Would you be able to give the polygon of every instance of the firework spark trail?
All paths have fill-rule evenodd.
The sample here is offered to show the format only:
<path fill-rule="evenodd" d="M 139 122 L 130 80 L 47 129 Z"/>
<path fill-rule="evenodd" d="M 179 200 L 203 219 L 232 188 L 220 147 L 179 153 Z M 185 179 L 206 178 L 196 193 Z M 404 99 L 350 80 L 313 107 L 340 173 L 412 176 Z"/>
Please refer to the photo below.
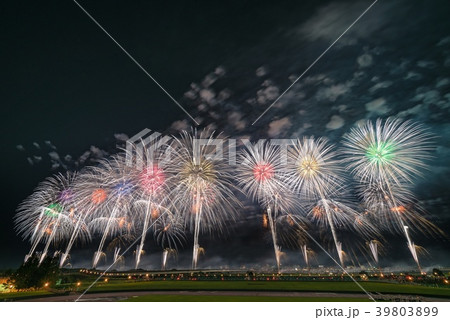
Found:
<path fill-rule="evenodd" d="M 69 255 L 71 249 L 78 235 L 81 219 L 79 219 L 76 224 L 75 227 L 75 229 L 70 238 L 68 244 L 64 253 L 62 253 L 60 260 L 59 267 L 62 268 Z"/>
<path fill-rule="evenodd" d="M 115 259 L 113 263 L 101 273 L 97 279 L 92 282 L 79 297 L 73 301 L 75 302 L 79 302 L 82 297 L 103 277 L 121 258 L 123 258 L 126 253 L 140 240 L 140 236 L 134 240 L 124 251 L 122 254 L 118 255 L 117 259 Z M 165 212 L 164 211 L 148 228 L 148 229 L 152 228 L 157 222 L 162 217 L 167 213 Z"/>
<path fill-rule="evenodd" d="M 332 233 L 333 238 L 336 248 L 341 264 L 344 265 L 344 261 L 342 253 L 342 246 L 341 242 L 338 241 L 336 232 L 334 224 L 330 214 L 329 206 L 327 201 L 324 202 L 324 207 L 326 212 L 326 216 Z M 324 198 L 321 199 L 324 200 Z"/>
<path fill-rule="evenodd" d="M 92 171 L 92 168 L 85 168 L 78 176 L 77 180 L 74 181 L 74 188 L 75 206 L 79 212 L 76 225 L 71 235 L 65 251 L 62 255 L 60 261 L 60 267 L 62 267 L 69 256 L 71 249 L 77 239 L 86 240 L 86 236 L 79 236 L 83 232 L 89 232 L 88 224 L 100 216 L 102 211 L 108 204 L 108 193 L 106 189 L 102 188 L 102 181 L 97 177 L 95 172 Z M 90 233 L 88 233 L 89 237 L 90 240 Z"/>
<path fill-rule="evenodd" d="M 84 178 L 87 180 L 79 187 L 84 187 L 89 193 L 98 190 L 104 190 L 105 194 L 101 196 L 103 201 L 101 207 L 97 208 L 95 216 L 89 224 L 90 228 L 102 234 L 98 248 L 93 257 L 93 268 L 96 267 L 103 253 L 103 248 L 107 238 L 119 232 L 122 232 L 124 227 L 130 229 L 134 221 L 133 217 L 134 211 L 130 209 L 134 201 L 136 189 L 131 176 L 132 169 L 126 165 L 125 154 L 118 154 L 110 159 L 102 161 L 99 166 L 90 168 Z"/>
<path fill-rule="evenodd" d="M 42 263 L 46 256 L 50 245 L 53 240 L 55 236 L 61 220 L 62 213 L 63 211 L 64 212 L 64 207 L 62 207 L 62 211 L 59 213 L 55 224 L 53 225 L 51 233 L 47 240 L 47 242 L 42 253 L 39 261 L 39 265 Z"/>
<path fill-rule="evenodd" d="M 61 240 L 65 240 L 72 233 L 75 228 L 73 225 L 73 218 L 75 210 L 73 207 L 69 210 L 69 214 L 67 216 L 66 213 L 65 208 L 66 207 L 62 206 L 55 223 L 51 226 L 52 230 L 48 238 L 45 246 L 40 258 L 39 265 L 43 262 L 48 253 L 49 248 L 52 242 L 60 242 Z M 62 252 L 58 251 L 62 258 Z M 55 237 L 59 236 L 58 237 L 57 241 L 55 241 Z"/>
<path fill-rule="evenodd" d="M 243 193 L 259 203 L 266 211 L 271 233 L 274 252 L 278 272 L 280 272 L 279 248 L 277 236 L 277 227 L 275 222 L 280 212 L 286 212 L 293 207 L 294 201 L 282 178 L 283 165 L 279 158 L 278 148 L 268 142 L 263 140 L 254 145 L 247 140 L 244 141 L 245 149 L 241 150 L 240 158 L 241 162 L 237 169 L 238 173 L 237 178 L 239 186 Z"/>
<path fill-rule="evenodd" d="M 154 225 L 154 236 L 156 241 L 162 248 L 166 250 L 170 250 L 172 253 L 177 251 L 177 247 L 182 244 L 185 240 L 185 230 L 181 215 L 167 211 L 168 210 L 164 208 L 168 213 Z"/>
<path fill-rule="evenodd" d="M 304 196 L 306 201 L 319 200 L 324 209 L 327 223 L 332 233 L 334 242 L 341 264 L 344 264 L 341 245 L 338 239 L 333 218 L 332 213 L 330 209 L 328 200 L 336 195 L 337 190 L 342 183 L 340 175 L 341 171 L 331 146 L 324 139 L 304 138 L 302 140 L 298 139 L 295 141 L 294 146 L 288 153 L 289 159 L 286 170 L 286 174 L 287 184 L 297 193 Z"/>
<path fill-rule="evenodd" d="M 120 257 L 121 257 L 120 254 L 120 248 L 116 248 L 118 247 L 114 248 L 114 254 L 113 259 L 114 263 L 117 263 Z"/>
<path fill-rule="evenodd" d="M 174 187 L 171 193 L 176 206 L 182 213 L 185 222 L 194 234 L 194 243 L 192 261 L 192 266 L 195 270 L 197 265 L 199 245 L 199 236 L 201 231 L 223 230 L 228 226 L 226 222 L 235 218 L 236 208 L 241 206 L 231 190 L 231 171 L 226 162 L 226 154 L 219 158 L 212 155 L 218 145 L 214 144 L 221 139 L 220 135 L 215 137 L 206 131 L 199 132 L 195 129 L 190 134 L 183 130 L 180 138 L 175 137 L 171 146 L 173 154 L 171 169 L 174 177 Z"/>
<path fill-rule="evenodd" d="M 103 251 L 102 252 L 107 237 L 108 237 L 110 232 L 111 226 L 116 216 L 118 209 L 117 210 L 117 205 L 115 205 L 112 212 L 107 221 L 107 223 L 102 235 L 102 237 L 97 250 L 94 255 L 92 268 L 96 268 L 97 265 L 102 255 Z M 117 204 L 118 204 L 120 200 L 120 196 L 117 200 Z"/>
<path fill-rule="evenodd" d="M 346 157 L 347 166 L 352 172 L 362 185 L 368 186 L 367 190 L 371 193 L 373 184 L 381 185 L 381 190 L 387 189 L 383 192 L 393 206 L 381 214 L 391 216 L 396 223 L 397 229 L 401 229 L 408 242 L 408 246 L 420 271 L 421 269 L 417 255 L 412 248 L 411 241 L 406 227 L 410 226 L 400 212 L 401 207 L 394 192 L 400 188 L 405 189 L 412 185 L 415 177 L 422 175 L 424 170 L 427 166 L 425 162 L 431 158 L 430 152 L 433 148 L 431 141 L 433 137 L 420 125 L 410 121 L 402 121 L 395 119 L 389 118 L 383 122 L 380 118 L 374 124 L 370 121 L 353 129 L 344 136 L 344 147 L 343 152 Z M 372 207 L 375 205 L 369 203 Z"/>
<path fill-rule="evenodd" d="M 369 243 L 369 247 L 372 254 L 372 256 L 377 265 L 378 265 L 379 261 L 378 254 L 378 242 L 373 240 L 372 239 Z"/>
<path fill-rule="evenodd" d="M 67 242 L 66 250 L 61 255 L 61 257 L 59 262 L 59 266 L 61 269 L 64 265 L 64 264 L 69 256 L 71 250 L 75 242 L 79 237 L 80 236 L 80 232 L 85 229 L 87 230 L 86 221 L 87 216 L 88 216 L 91 211 L 92 210 L 86 210 L 86 213 L 82 212 L 78 218 L 71 236 L 70 237 L 68 244 Z"/>
<path fill-rule="evenodd" d="M 162 261 L 161 268 L 162 270 L 166 270 L 167 263 L 169 258 L 172 256 L 176 257 L 177 255 L 177 250 L 170 248 L 166 248 L 163 250 L 162 257 Z"/>
<path fill-rule="evenodd" d="M 52 242 L 55 238 L 57 232 L 61 232 L 60 228 L 63 228 L 62 223 L 73 223 L 73 218 L 75 214 L 75 210 L 73 200 L 73 193 L 72 189 L 76 178 L 76 174 L 69 174 L 60 182 L 64 185 L 64 189 L 60 193 L 58 197 L 59 203 L 61 203 L 61 209 L 57 216 L 57 220 L 52 227 L 52 231 L 48 239 L 45 247 L 40 258 L 39 265 L 43 262 L 48 252 L 49 247 Z M 66 207 L 70 207 L 68 216 L 65 215 Z M 68 235 L 64 234 L 64 239 Z"/>
<path fill-rule="evenodd" d="M 335 260 L 331 254 L 326 250 L 323 247 L 315 238 L 308 233 L 306 229 L 304 229 L 302 225 L 296 221 L 294 217 L 293 216 L 289 214 L 293 220 L 296 225 L 316 244 L 326 255 L 332 259 L 335 264 L 339 266 L 345 274 L 349 276 L 354 283 L 374 302 L 376 302 L 376 301 L 370 293 L 362 287 L 360 283 L 355 280 L 345 269 L 339 262 Z"/>
<path fill-rule="evenodd" d="M 46 230 L 47 226 L 41 227 L 41 226 L 43 219 L 44 211 L 48 209 L 42 209 L 41 212 L 42 212 L 38 219 L 38 222 L 31 237 L 32 245 L 28 254 L 25 255 L 24 262 L 27 262 L 29 258 L 33 255 L 37 247 L 44 235 Z"/>
<path fill-rule="evenodd" d="M 305 244 L 301 246 L 301 252 L 302 252 L 305 263 L 309 271 L 310 268 L 309 261 L 309 259 L 307 245 Z"/>
<path fill-rule="evenodd" d="M 138 268 L 143 250 L 144 245 L 146 236 L 146 232 L 142 231 L 141 239 L 140 243 L 137 248 L 136 259 L 135 269 L 139 269 Z M 150 200 L 149 199 L 146 209 L 144 220 L 143 230 L 147 230 L 150 218 L 150 214 L 152 209 L 152 204 Z"/>
<path fill-rule="evenodd" d="M 67 234 L 71 227 L 70 219 L 66 219 L 66 212 L 63 206 L 70 206 L 71 194 L 71 187 L 75 174 L 67 173 L 66 175 L 58 174 L 48 178 L 38 185 L 33 194 L 20 204 L 15 217 L 15 227 L 17 231 L 25 239 L 30 239 L 32 245 L 30 250 L 23 260 L 27 261 L 34 253 L 40 242 L 46 242 L 44 252 L 41 256 L 43 260 L 47 254 L 49 247 L 52 242 L 57 243 L 66 238 Z"/>
<path fill-rule="evenodd" d="M 126 158 L 131 159 L 136 158 L 136 162 L 133 174 L 133 179 L 138 187 L 138 200 L 135 204 L 144 203 L 145 207 L 143 218 L 143 223 L 141 239 L 140 243 L 137 249 L 135 269 L 139 267 L 147 233 L 146 231 L 154 213 L 160 206 L 165 204 L 170 188 L 170 177 L 167 177 L 167 172 L 166 167 L 168 164 L 164 161 L 167 155 L 168 148 L 163 142 L 163 138 L 158 138 L 152 141 L 152 145 L 146 145 L 145 141 L 140 141 L 139 145 L 133 144 L 126 152 Z M 136 149 L 136 154 L 133 153 Z"/>
<path fill-rule="evenodd" d="M 162 264 L 161 268 L 162 270 L 166 270 L 166 265 L 169 251 L 168 250 L 164 250 L 162 256 Z"/>
<path fill-rule="evenodd" d="M 281 267 L 279 251 L 280 251 L 280 246 L 278 246 L 277 237 L 277 232 L 274 221 L 274 216 L 272 215 L 272 211 L 269 206 L 267 209 L 268 218 L 270 226 L 272 238 L 272 241 L 274 249 L 276 259 L 277 267 L 278 272 L 280 273 L 280 267 Z M 276 212 L 276 210 L 274 207 L 274 211 Z"/>
<path fill-rule="evenodd" d="M 150 216 L 150 217 L 154 219 L 158 218 L 157 222 L 153 226 L 153 230 L 154 236 L 158 244 L 159 244 L 164 248 L 168 247 L 168 250 L 172 250 L 172 248 L 176 248 L 178 243 L 184 242 L 184 226 L 181 224 L 179 214 L 172 212 L 172 208 L 174 205 L 168 201 L 169 207 L 165 207 L 160 204 L 154 207 Z M 141 260 L 140 259 L 144 252 L 143 247 L 144 242 L 142 239 L 145 239 L 147 234 L 150 229 L 147 225 L 152 221 L 148 218 L 148 223 L 143 225 L 144 227 L 141 233 L 141 241 L 136 250 L 136 266 L 138 266 Z M 166 196 L 160 202 L 166 202 Z M 160 212 L 165 212 L 164 216 L 160 216 Z M 138 204 L 144 200 L 138 200 Z M 146 215 L 144 219 L 147 219 Z"/>
<path fill-rule="evenodd" d="M 37 247 L 41 241 L 45 234 L 47 228 L 50 222 L 47 221 L 43 228 L 41 225 L 43 220 L 43 216 L 45 211 L 50 209 L 41 209 L 42 212 L 39 218 L 38 217 L 38 222 L 31 237 L 32 245 L 28 254 L 25 255 L 24 262 L 27 262 L 29 258 L 33 255 Z"/>
<path fill-rule="evenodd" d="M 202 205 L 200 201 L 200 191 L 201 190 L 197 189 L 196 199 L 195 210 L 195 220 L 194 235 L 194 239 L 192 265 L 192 269 L 194 270 L 197 268 L 199 244 L 199 233 L 200 229 L 201 217 L 203 212 L 202 209 Z"/>
<path fill-rule="evenodd" d="M 66 247 L 66 248 L 65 252 L 61 254 L 60 261 L 60 265 L 59 263 L 60 269 L 64 264 L 69 256 L 71 250 L 73 245 L 79 236 L 82 229 L 86 228 L 85 222 L 86 216 L 85 214 L 82 214 L 82 216 L 78 218 L 73 232 Z"/>
<path fill-rule="evenodd" d="M 422 271 L 421 268 L 418 257 L 415 245 L 414 244 L 411 240 L 408 231 L 408 226 L 404 226 L 405 233 L 407 240 L 407 245 L 413 257 L 413 258 L 418 266 L 419 270 Z"/>
<path fill-rule="evenodd" d="M 168 252 L 166 249 L 163 253 L 162 266 L 162 270 L 166 270 L 167 259 L 168 257 Z"/>
<path fill-rule="evenodd" d="M 141 236 L 141 240 L 140 243 L 137 248 L 136 255 L 135 269 L 138 269 L 141 259 L 145 242 L 147 232 L 148 228 L 148 225 L 150 222 L 152 212 L 153 204 L 151 197 L 150 196 L 147 200 L 146 208 L 144 218 L 144 223 L 142 232 Z"/>

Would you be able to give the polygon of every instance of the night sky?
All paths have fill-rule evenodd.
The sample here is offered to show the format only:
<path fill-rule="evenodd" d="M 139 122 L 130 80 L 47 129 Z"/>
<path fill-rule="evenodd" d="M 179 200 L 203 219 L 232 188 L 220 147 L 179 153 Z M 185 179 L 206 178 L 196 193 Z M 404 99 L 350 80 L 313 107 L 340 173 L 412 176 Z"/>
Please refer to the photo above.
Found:
<path fill-rule="evenodd" d="M 434 157 L 430 162 L 431 170 L 416 182 L 416 195 L 434 223 L 447 232 L 450 222 L 450 124 L 450 3 L 446 1 L 379 1 L 254 127 L 250 124 L 282 92 L 370 5 L 371 1 L 91 1 L 80 0 L 80 4 L 174 97 L 195 117 L 202 127 L 208 126 L 235 138 L 294 138 L 306 135 L 325 136 L 337 144 L 346 131 L 360 121 L 392 116 L 420 121 L 437 136 Z M 13 217 L 18 204 L 46 177 L 59 171 L 79 169 L 117 151 L 117 145 L 145 128 L 169 134 L 195 125 L 71 0 L 61 1 L 4 1 L 0 3 L 2 75 L 0 89 L 2 96 L 2 222 L 0 226 L 0 268 L 17 267 L 30 246 L 14 233 Z M 247 202 L 240 219 L 225 238 L 204 236 L 200 241 L 207 252 L 199 266 L 274 264 L 271 244 L 261 226 L 261 212 Z M 417 234 L 415 243 L 425 246 L 431 255 L 424 266 L 450 264 L 449 245 L 445 240 L 427 239 Z M 412 265 L 412 261 L 402 238 L 393 238 L 385 264 Z M 180 254 L 179 263 L 189 265 L 190 242 Z M 81 262 L 91 258 L 92 250 L 75 249 Z M 147 267 L 159 265 L 159 255 L 146 256 Z M 300 252 L 290 252 L 289 263 L 301 264 Z"/>

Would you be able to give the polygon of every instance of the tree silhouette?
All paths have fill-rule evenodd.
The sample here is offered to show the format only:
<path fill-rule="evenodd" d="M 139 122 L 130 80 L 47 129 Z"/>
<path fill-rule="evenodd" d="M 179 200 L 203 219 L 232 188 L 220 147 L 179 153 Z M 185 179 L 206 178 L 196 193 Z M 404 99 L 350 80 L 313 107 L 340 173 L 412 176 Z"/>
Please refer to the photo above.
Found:
<path fill-rule="evenodd" d="M 10 278 L 10 282 L 15 288 L 19 290 L 24 289 L 36 289 L 41 288 L 46 286 L 50 286 L 54 285 L 56 281 L 60 274 L 60 271 L 58 265 L 58 259 L 51 257 L 46 257 L 39 266 L 39 258 L 38 256 L 31 257 L 17 269 L 17 271 L 12 274 Z"/>

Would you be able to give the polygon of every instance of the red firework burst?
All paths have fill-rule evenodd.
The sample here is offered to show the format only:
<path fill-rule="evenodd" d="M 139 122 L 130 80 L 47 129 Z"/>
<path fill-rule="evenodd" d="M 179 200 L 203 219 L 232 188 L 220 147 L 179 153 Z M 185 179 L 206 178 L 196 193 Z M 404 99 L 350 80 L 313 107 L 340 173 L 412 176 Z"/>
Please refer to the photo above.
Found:
<path fill-rule="evenodd" d="M 259 163 L 255 165 L 253 169 L 253 173 L 255 178 L 258 182 L 264 182 L 274 177 L 274 166 L 269 163 Z"/>
<path fill-rule="evenodd" d="M 146 168 L 141 172 L 140 177 L 140 182 L 143 189 L 147 192 L 152 194 L 157 192 L 160 187 L 164 184 L 165 180 L 165 174 L 163 170 L 156 165 L 154 165 Z"/>

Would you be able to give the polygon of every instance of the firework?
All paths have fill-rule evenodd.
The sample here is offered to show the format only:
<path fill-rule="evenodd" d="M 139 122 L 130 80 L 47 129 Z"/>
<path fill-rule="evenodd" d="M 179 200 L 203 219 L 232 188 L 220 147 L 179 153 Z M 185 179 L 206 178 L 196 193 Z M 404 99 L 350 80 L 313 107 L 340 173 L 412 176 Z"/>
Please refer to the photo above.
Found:
<path fill-rule="evenodd" d="M 124 263 L 124 258 L 121 254 L 120 256 L 120 248 L 116 247 L 115 249 L 114 247 L 114 252 L 113 259 L 114 263 L 116 266 L 121 263 Z"/>
<path fill-rule="evenodd" d="M 173 152 L 171 162 L 171 169 L 174 176 L 174 187 L 171 193 L 172 201 L 182 214 L 185 224 L 194 234 L 194 241 L 192 261 L 192 268 L 196 270 L 199 246 L 198 242 L 200 232 L 210 232 L 214 230 L 221 232 L 228 226 L 227 222 L 235 220 L 236 208 L 240 205 L 231 189 L 231 171 L 226 162 L 226 154 L 219 158 L 212 155 L 216 149 L 215 141 L 223 138 L 219 135 L 215 136 L 204 131 L 193 130 L 190 134 L 184 130 L 179 138 L 175 138 L 171 146 Z"/>
<path fill-rule="evenodd" d="M 176 257 L 177 253 L 177 250 L 169 248 L 165 248 L 163 251 L 162 255 L 162 259 L 161 270 L 166 270 L 167 263 L 168 259 L 172 256 Z"/>
<path fill-rule="evenodd" d="M 301 140 L 296 140 L 293 147 L 288 153 L 289 159 L 286 170 L 286 182 L 303 200 L 304 204 L 313 203 L 313 206 L 308 215 L 321 227 L 330 229 L 332 234 L 335 246 L 341 265 L 344 265 L 344 257 L 342 253 L 342 243 L 338 240 L 337 231 L 338 228 L 346 229 L 350 228 L 357 232 L 363 232 L 372 228 L 366 221 L 362 219 L 361 215 L 349 206 L 337 200 L 341 195 L 343 182 L 341 169 L 332 146 L 325 139 L 304 138 Z"/>
<path fill-rule="evenodd" d="M 379 256 L 380 254 L 383 250 L 383 245 L 380 241 L 376 240 L 369 240 L 371 241 L 367 242 L 367 247 L 368 245 L 373 260 L 378 267 L 379 264 Z"/>
<path fill-rule="evenodd" d="M 385 183 L 379 181 L 368 183 L 360 183 L 358 192 L 361 195 L 362 201 L 365 206 L 368 215 L 377 222 L 381 229 L 394 233 L 405 234 L 403 226 L 408 225 L 411 230 L 430 236 L 445 237 L 445 233 L 436 226 L 425 217 L 425 213 L 415 198 L 412 192 L 404 186 L 399 186 L 392 183 Z"/>
<path fill-rule="evenodd" d="M 288 154 L 287 173 L 287 183 L 290 188 L 298 194 L 302 194 L 308 200 L 318 200 L 332 198 L 343 183 L 341 166 L 337 159 L 336 154 L 332 145 L 322 138 L 305 138 L 301 139 L 297 139 Z"/>
<path fill-rule="evenodd" d="M 310 268 L 310 264 L 312 259 L 316 259 L 316 253 L 310 248 L 305 244 L 302 244 L 300 247 L 304 261 L 308 269 L 309 272 Z"/>
<path fill-rule="evenodd" d="M 40 263 L 44 260 L 46 256 L 51 243 L 57 244 L 66 239 L 73 227 L 73 218 L 75 214 L 75 209 L 73 206 L 73 197 L 72 184 L 76 174 L 68 173 L 66 175 L 58 174 L 48 178 L 38 186 L 32 195 L 22 202 L 18 209 L 15 219 L 15 226 L 17 231 L 24 239 L 28 239 L 32 244 L 30 251 L 25 257 L 25 261 L 34 254 L 39 243 L 45 243 L 44 251 L 41 254 Z"/>
<path fill-rule="evenodd" d="M 132 178 L 132 169 L 126 165 L 125 157 L 122 153 L 108 160 L 102 161 L 99 166 L 89 168 L 89 169 L 83 177 L 83 182 L 79 183 L 79 187 L 84 189 L 87 193 L 86 197 L 82 197 L 82 201 L 90 201 L 89 207 L 100 201 L 102 205 L 95 210 L 94 217 L 89 223 L 89 227 L 93 232 L 101 233 L 101 240 L 97 251 L 95 252 L 93 260 L 93 268 L 95 268 L 103 254 L 102 250 L 108 237 L 118 234 L 127 233 L 131 233 L 134 227 L 133 223 L 135 220 L 131 208 L 135 199 L 136 187 Z"/>
<path fill-rule="evenodd" d="M 417 215 L 404 215 L 405 203 L 412 202 L 412 194 L 408 191 L 416 176 L 422 175 L 426 166 L 426 161 L 431 157 L 430 152 L 433 148 L 431 143 L 432 137 L 421 125 L 408 121 L 402 121 L 390 118 L 384 121 L 378 119 L 375 123 L 368 121 L 363 125 L 354 128 L 344 136 L 344 147 L 343 152 L 346 157 L 347 168 L 351 170 L 362 186 L 362 192 L 366 205 L 370 208 L 376 208 L 375 211 L 397 229 L 403 232 L 407 240 L 408 246 L 415 261 L 420 270 L 420 265 L 409 235 L 407 231 L 409 226 L 413 224 Z"/>
<path fill-rule="evenodd" d="M 275 223 L 276 228 L 277 232 L 277 237 L 278 243 L 281 247 L 285 247 L 293 249 L 296 249 L 303 244 L 307 242 L 307 237 L 304 231 L 307 229 L 307 221 L 303 217 L 290 215 L 291 214 L 282 214 L 277 217 Z"/>
<path fill-rule="evenodd" d="M 168 249 L 172 249 L 177 250 L 179 245 L 185 242 L 185 233 L 184 224 L 181 216 L 172 213 L 168 210 L 165 215 L 160 217 L 160 218 L 154 225 L 154 236 L 158 244 L 163 248 Z"/>
<path fill-rule="evenodd" d="M 74 221 L 74 228 L 71 233 L 70 238 L 67 244 L 65 252 L 61 254 L 60 261 L 60 267 L 62 267 L 66 261 L 76 240 L 86 241 L 85 237 L 80 237 L 80 234 L 86 233 L 90 235 L 90 231 L 88 225 L 98 217 L 97 215 L 101 215 L 102 210 L 107 210 L 108 191 L 101 186 L 101 182 L 97 178 L 91 168 L 87 168 L 78 175 L 73 184 L 73 201 L 77 209 L 76 212 L 76 218 Z"/>
<path fill-rule="evenodd" d="M 139 221 L 143 221 L 140 242 L 137 249 L 135 268 L 139 266 L 147 234 L 149 230 L 149 225 L 153 222 L 160 220 L 160 214 L 164 215 L 169 211 L 168 206 L 169 205 L 168 196 L 171 188 L 170 177 L 167 171 L 168 161 L 165 161 L 166 152 L 167 150 L 158 138 L 148 149 L 143 143 L 139 146 L 132 146 L 131 151 L 132 152 L 136 149 L 136 162 L 133 168 L 133 179 L 138 187 L 136 200 L 135 204 L 140 215 Z M 128 150 L 127 157 L 129 158 L 134 157 L 134 153 L 132 153 Z"/>
<path fill-rule="evenodd" d="M 408 231 L 408 226 L 405 225 L 404 228 L 405 233 L 407 241 L 407 245 L 410 251 L 413 258 L 418 266 L 419 270 L 421 270 L 421 269 L 418 256 L 416 249 L 416 247 L 412 241 L 411 240 Z"/>
<path fill-rule="evenodd" d="M 347 168 L 351 170 L 361 181 L 381 181 L 394 183 L 401 186 L 404 182 L 413 183 L 414 178 L 423 174 L 423 169 L 427 168 L 426 161 L 431 158 L 430 152 L 434 149 L 431 143 L 433 136 L 426 131 L 422 125 L 409 121 L 405 121 L 389 118 L 383 122 L 380 118 L 375 123 L 368 121 L 364 124 L 352 129 L 350 133 L 344 136 L 344 145 L 343 154 L 346 155 Z"/>
<path fill-rule="evenodd" d="M 276 221 L 279 215 L 286 212 L 293 207 L 294 199 L 284 183 L 282 174 L 283 170 L 283 165 L 279 159 L 279 152 L 278 148 L 265 141 L 261 141 L 255 145 L 247 144 L 245 149 L 241 150 L 237 179 L 242 192 L 256 201 L 266 210 L 263 219 L 267 219 L 270 228 L 278 272 L 280 272 L 280 260 Z"/>

